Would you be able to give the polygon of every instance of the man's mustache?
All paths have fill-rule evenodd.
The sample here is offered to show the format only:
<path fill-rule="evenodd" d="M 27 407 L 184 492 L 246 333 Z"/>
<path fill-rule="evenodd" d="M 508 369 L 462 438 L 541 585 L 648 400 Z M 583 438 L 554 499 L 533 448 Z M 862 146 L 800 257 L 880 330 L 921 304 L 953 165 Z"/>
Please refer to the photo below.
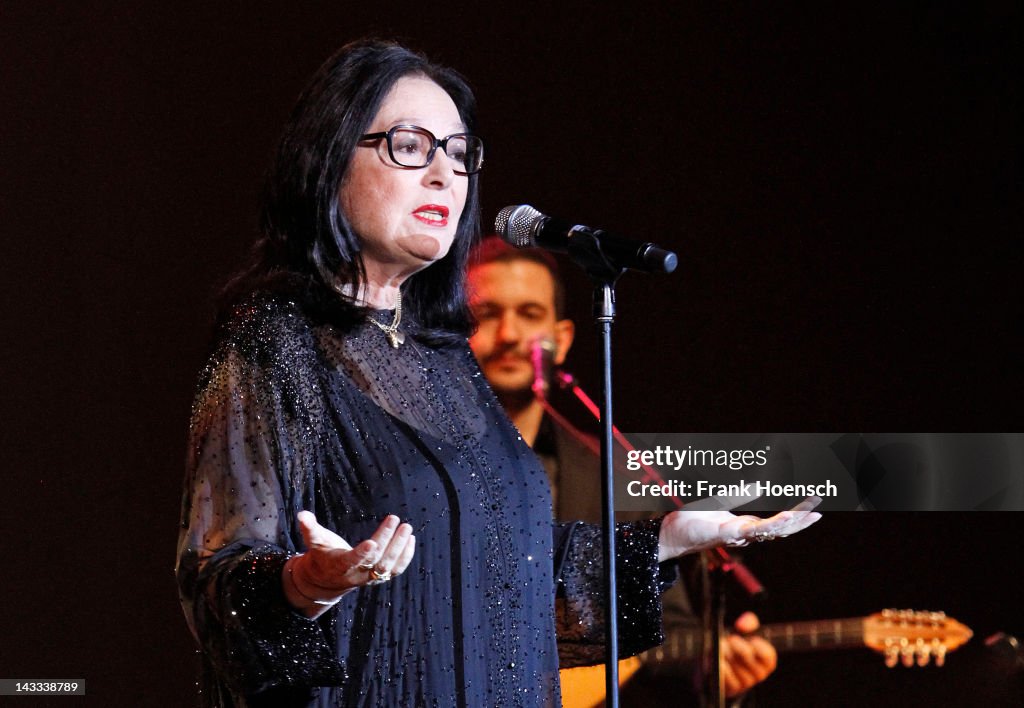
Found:
<path fill-rule="evenodd" d="M 525 363 L 531 363 L 530 351 L 521 352 L 517 346 L 510 346 L 496 351 L 484 357 L 484 363 L 494 363 L 499 360 L 512 358 Z"/>

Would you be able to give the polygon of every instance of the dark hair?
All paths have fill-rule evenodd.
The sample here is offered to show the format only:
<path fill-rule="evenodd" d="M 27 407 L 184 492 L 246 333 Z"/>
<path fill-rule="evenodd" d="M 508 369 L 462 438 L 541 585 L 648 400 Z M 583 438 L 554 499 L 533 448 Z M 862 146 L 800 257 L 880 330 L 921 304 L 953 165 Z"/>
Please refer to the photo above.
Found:
<path fill-rule="evenodd" d="M 465 80 L 456 71 L 429 62 L 424 56 L 390 41 L 361 40 L 344 46 L 321 66 L 299 98 L 285 128 L 261 195 L 260 223 L 261 237 L 255 246 L 252 264 L 225 287 L 225 300 L 235 299 L 257 290 L 301 289 L 310 301 L 337 310 L 340 302 L 331 285 L 338 282 L 351 285 L 356 293 L 365 278 L 358 237 L 340 207 L 338 195 L 360 138 L 368 129 L 385 97 L 399 79 L 415 74 L 436 82 L 452 99 L 468 132 L 475 132 L 476 113 L 475 97 Z M 452 246 L 446 256 L 403 282 L 403 307 L 422 327 L 442 340 L 465 336 L 470 329 L 464 282 L 468 254 L 479 235 L 478 174 L 469 175 L 466 202 Z M 352 322 L 364 311 L 352 300 L 344 300 L 339 307 Z"/>
<path fill-rule="evenodd" d="M 556 319 L 562 319 L 566 317 L 566 301 L 564 284 L 562 282 L 558 262 L 554 256 L 549 252 L 539 248 L 515 248 L 495 235 L 489 235 L 481 240 L 471 253 L 469 259 L 469 268 L 494 262 L 510 262 L 521 260 L 532 262 L 542 266 L 547 269 L 552 279 L 554 287 L 554 310 Z"/>

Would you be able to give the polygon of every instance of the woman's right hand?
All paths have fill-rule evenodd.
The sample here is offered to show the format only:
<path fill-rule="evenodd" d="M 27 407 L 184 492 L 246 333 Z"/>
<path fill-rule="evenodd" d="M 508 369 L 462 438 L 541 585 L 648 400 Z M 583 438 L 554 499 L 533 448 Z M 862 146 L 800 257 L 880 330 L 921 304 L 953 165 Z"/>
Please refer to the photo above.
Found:
<path fill-rule="evenodd" d="M 288 560 L 283 569 L 282 583 L 289 603 L 313 618 L 327 609 L 344 595 L 355 588 L 389 581 L 407 568 L 415 553 L 415 537 L 409 524 L 400 522 L 398 516 L 388 515 L 370 538 L 353 547 L 335 533 L 319 524 L 314 514 L 303 510 L 297 517 L 307 551 Z"/>

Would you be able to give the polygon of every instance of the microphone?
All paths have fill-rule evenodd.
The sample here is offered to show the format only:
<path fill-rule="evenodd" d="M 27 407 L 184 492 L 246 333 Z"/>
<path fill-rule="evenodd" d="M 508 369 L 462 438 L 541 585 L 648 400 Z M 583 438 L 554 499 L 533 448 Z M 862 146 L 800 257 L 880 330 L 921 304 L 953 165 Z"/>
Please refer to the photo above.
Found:
<path fill-rule="evenodd" d="M 554 366 L 555 343 L 550 337 L 537 336 L 531 343 L 531 361 L 534 373 L 534 378 L 531 389 L 537 398 L 542 400 L 546 399 Z"/>
<path fill-rule="evenodd" d="M 495 230 L 502 239 L 517 248 L 537 246 L 557 252 L 567 253 L 573 237 L 582 234 L 590 235 L 597 241 L 604 256 L 613 266 L 654 273 L 672 273 L 677 265 L 676 253 L 658 247 L 651 243 L 638 241 L 597 229 L 581 225 L 574 225 L 570 222 L 545 215 L 529 205 L 515 205 L 503 208 L 496 217 Z"/>

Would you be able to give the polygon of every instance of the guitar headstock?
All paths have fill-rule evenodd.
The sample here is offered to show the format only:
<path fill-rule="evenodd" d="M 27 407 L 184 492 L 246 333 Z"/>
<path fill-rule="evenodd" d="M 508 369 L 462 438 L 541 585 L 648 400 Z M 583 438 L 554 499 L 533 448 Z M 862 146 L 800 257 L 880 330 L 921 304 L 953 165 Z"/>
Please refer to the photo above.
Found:
<path fill-rule="evenodd" d="M 971 629 L 941 612 L 887 609 L 864 618 L 864 643 L 871 648 L 884 654 L 886 666 L 892 667 L 901 662 L 906 666 L 926 666 L 933 657 L 937 666 L 943 666 L 947 653 L 956 649 L 969 640 L 973 634 Z"/>

